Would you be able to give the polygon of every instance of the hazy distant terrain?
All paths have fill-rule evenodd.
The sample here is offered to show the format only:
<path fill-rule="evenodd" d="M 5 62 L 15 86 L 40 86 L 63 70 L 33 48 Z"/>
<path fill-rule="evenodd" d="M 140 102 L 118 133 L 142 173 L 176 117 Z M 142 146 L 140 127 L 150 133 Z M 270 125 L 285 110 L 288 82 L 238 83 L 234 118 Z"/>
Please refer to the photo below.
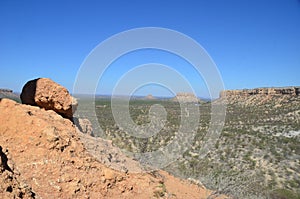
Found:
<path fill-rule="evenodd" d="M 19 95 L 19 94 L 13 92 L 12 90 L 8 89 L 0 89 L 0 99 L 3 98 L 7 98 L 12 99 L 18 102 L 19 102 L 21 101 Z"/>
<path fill-rule="evenodd" d="M 177 176 L 198 180 L 210 188 L 216 190 L 216 194 L 221 193 L 229 194 L 241 198 L 252 198 L 256 197 L 261 198 L 270 197 L 275 198 L 281 196 L 285 198 L 299 198 L 300 174 L 300 97 L 296 95 L 259 95 L 243 96 L 236 95 L 210 102 L 201 102 L 195 105 L 200 111 L 200 124 L 191 147 L 179 159 L 168 166 L 166 170 Z M 98 135 L 112 140 L 114 145 L 131 152 L 147 152 L 155 150 L 170 143 L 176 136 L 180 122 L 180 104 L 173 100 L 146 100 L 136 99 L 130 101 L 130 114 L 135 123 L 139 125 L 151 122 L 148 116 L 150 107 L 155 104 L 160 104 L 166 108 L 167 114 L 167 123 L 160 132 L 148 139 L 134 137 L 120 129 L 115 123 L 111 110 L 110 98 L 97 98 L 95 102 L 95 108 L 97 116 L 90 117 L 98 120 L 104 134 Z M 199 152 L 211 120 L 210 111 L 212 103 L 218 104 L 221 100 L 225 100 L 227 107 L 225 124 L 223 130 L 214 147 L 205 158 L 201 159 Z M 85 113 L 87 117 L 90 113 L 88 106 Z M 80 106 L 84 106 L 84 100 L 81 100 Z M 96 135 L 99 130 L 95 129 Z"/>

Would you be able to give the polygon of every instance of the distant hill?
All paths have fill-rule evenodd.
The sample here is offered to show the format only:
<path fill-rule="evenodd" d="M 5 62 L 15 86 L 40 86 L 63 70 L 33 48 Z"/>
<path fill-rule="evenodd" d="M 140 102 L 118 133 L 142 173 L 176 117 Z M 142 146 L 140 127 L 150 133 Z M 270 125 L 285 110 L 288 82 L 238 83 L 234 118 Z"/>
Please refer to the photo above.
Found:
<path fill-rule="evenodd" d="M 145 99 L 148 100 L 152 100 L 157 98 L 153 97 L 153 96 L 154 95 L 150 94 L 146 96 Z"/>
<path fill-rule="evenodd" d="M 196 103 L 200 102 L 199 98 L 192 93 L 191 93 L 179 92 L 181 93 L 177 93 L 175 97 L 171 100 L 176 101 L 187 103 Z"/>
<path fill-rule="evenodd" d="M 18 102 L 21 102 L 20 97 L 20 95 L 13 92 L 13 90 L 9 89 L 0 89 L 0 99 L 5 98 L 11 99 Z"/>

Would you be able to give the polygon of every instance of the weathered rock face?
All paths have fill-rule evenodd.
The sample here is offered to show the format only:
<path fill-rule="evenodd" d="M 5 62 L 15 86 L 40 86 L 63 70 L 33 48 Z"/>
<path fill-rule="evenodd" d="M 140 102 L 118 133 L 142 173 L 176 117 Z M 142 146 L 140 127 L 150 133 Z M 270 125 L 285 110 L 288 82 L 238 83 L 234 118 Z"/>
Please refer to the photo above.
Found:
<path fill-rule="evenodd" d="M 195 103 L 199 102 L 199 99 L 192 93 L 177 93 L 177 94 L 173 100 L 177 100 L 178 102 L 191 103 Z"/>
<path fill-rule="evenodd" d="M 8 99 L 0 99 L 0 144 L 1 148 L 0 179 L 0 198 L 15 198 L 13 197 L 21 194 L 23 198 L 92 198 L 131 198 L 152 198 L 156 196 L 168 196 L 168 198 L 206 198 L 210 191 L 184 181 L 174 178 L 165 172 L 159 171 L 159 177 L 144 173 L 140 174 L 125 173 L 113 170 L 100 163 L 97 157 L 91 156 L 86 149 L 95 150 L 101 153 L 103 145 L 97 142 L 96 138 L 90 137 L 88 138 L 86 134 L 81 135 L 70 120 L 64 118 L 51 110 L 45 110 L 35 106 L 20 104 Z M 91 138 L 88 145 L 83 145 L 82 140 Z M 113 161 L 114 157 L 108 157 L 108 161 Z M 115 153 L 109 153 L 113 156 Z"/>
<path fill-rule="evenodd" d="M 266 105 L 272 103 L 275 107 L 277 106 L 281 106 L 282 103 L 285 103 L 289 101 L 299 100 L 300 94 L 300 87 L 282 87 L 280 88 L 258 88 L 252 89 L 234 90 L 230 90 L 222 91 L 220 94 L 220 98 L 215 101 L 215 103 L 221 102 L 225 102 L 227 104 L 238 104 L 242 106 L 255 106 L 259 105 L 266 104 Z"/>
<path fill-rule="evenodd" d="M 300 95 L 300 87 L 284 87 L 280 88 L 258 88 L 252 89 L 234 90 L 229 90 L 221 91 L 220 96 L 222 98 L 226 96 L 226 97 L 235 96 L 243 96 L 260 95 L 271 95 L 269 96 L 275 95 L 279 95 L 277 96 L 284 95 L 291 95 L 295 96 L 296 95 Z"/>
<path fill-rule="evenodd" d="M 21 98 L 22 103 L 35 106 L 38 106 L 47 110 L 53 110 L 61 115 L 66 118 L 72 119 L 73 113 L 76 109 L 77 103 L 76 99 L 71 96 L 67 90 L 67 89 L 56 83 L 50 79 L 46 78 L 38 78 L 40 79 L 35 79 L 27 82 L 22 89 Z"/>

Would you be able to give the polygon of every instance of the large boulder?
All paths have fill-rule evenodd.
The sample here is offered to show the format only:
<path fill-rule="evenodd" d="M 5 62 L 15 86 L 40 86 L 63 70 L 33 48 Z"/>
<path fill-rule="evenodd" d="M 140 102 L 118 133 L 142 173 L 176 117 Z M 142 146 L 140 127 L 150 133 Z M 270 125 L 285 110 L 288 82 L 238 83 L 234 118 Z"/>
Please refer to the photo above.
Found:
<path fill-rule="evenodd" d="M 33 105 L 34 106 L 38 106 L 47 110 L 52 110 L 56 112 L 66 118 L 71 119 L 73 118 L 73 113 L 76 109 L 77 103 L 76 99 L 72 97 L 69 93 L 67 89 L 48 78 L 39 78 L 27 82 L 24 86 L 20 97 L 23 104 Z"/>

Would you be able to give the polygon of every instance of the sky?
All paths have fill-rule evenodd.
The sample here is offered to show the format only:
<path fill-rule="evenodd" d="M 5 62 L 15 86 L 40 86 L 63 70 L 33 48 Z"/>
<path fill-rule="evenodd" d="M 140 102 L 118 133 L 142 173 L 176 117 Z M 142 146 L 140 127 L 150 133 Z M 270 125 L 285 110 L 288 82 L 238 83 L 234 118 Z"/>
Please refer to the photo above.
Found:
<path fill-rule="evenodd" d="M 81 68 L 91 53 L 103 42 L 115 35 L 131 29 L 149 27 L 156 27 L 174 30 L 187 36 L 200 44 L 215 64 L 220 75 L 225 89 L 238 89 L 264 87 L 300 86 L 300 0 L 294 0 L 162 0 L 102 0 L 96 1 L 84 0 L 0 0 L 0 88 L 9 88 L 20 93 L 24 84 L 29 80 L 40 77 L 47 77 L 66 87 L 70 92 L 74 92 L 74 86 Z M 209 97 L 209 91 L 205 77 L 197 73 L 190 62 L 175 54 L 157 49 L 142 49 L 127 53 L 112 61 L 105 72 L 101 76 L 97 85 L 96 94 L 111 94 L 120 80 L 133 69 L 144 64 L 154 63 L 165 65 L 174 70 L 189 81 L 190 85 L 198 96 Z M 173 76 L 154 70 L 147 73 L 147 69 L 143 74 L 150 77 L 163 77 L 171 82 L 172 86 L 156 84 L 151 85 L 137 86 L 135 91 L 124 91 L 136 81 L 122 83 L 123 89 L 119 89 L 117 94 L 125 94 L 129 92 L 140 95 L 168 96 L 180 91 L 185 92 L 187 88 L 173 80 Z M 141 75 L 132 76 L 132 80 L 143 79 Z M 111 46 L 112 51 L 118 47 Z M 87 76 L 86 82 L 90 81 Z"/>

